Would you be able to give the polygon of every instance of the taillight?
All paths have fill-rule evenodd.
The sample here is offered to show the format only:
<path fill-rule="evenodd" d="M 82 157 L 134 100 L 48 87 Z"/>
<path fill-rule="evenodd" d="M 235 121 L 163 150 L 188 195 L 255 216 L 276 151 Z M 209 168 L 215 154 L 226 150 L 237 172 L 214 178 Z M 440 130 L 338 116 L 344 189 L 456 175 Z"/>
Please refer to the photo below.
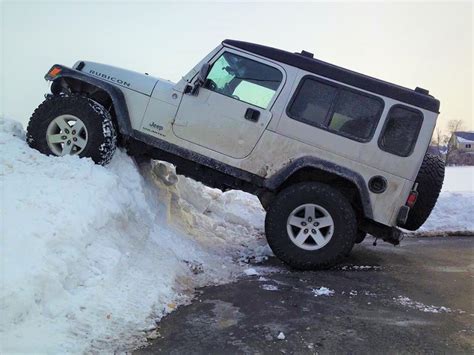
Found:
<path fill-rule="evenodd" d="M 408 207 L 412 208 L 415 204 L 417 200 L 418 194 L 418 192 L 416 191 L 411 191 L 407 199 L 406 204 Z"/>

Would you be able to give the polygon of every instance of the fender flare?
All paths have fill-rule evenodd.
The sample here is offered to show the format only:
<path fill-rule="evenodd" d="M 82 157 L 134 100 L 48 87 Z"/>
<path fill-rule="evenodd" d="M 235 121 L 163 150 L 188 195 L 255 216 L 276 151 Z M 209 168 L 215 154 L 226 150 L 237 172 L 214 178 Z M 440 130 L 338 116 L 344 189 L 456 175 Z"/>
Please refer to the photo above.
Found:
<path fill-rule="evenodd" d="M 128 110 L 125 98 L 123 92 L 117 87 L 111 84 L 75 69 L 70 68 L 62 65 L 55 64 L 52 68 L 59 68 L 62 70 L 56 76 L 52 77 L 49 74 L 51 70 L 45 75 L 45 80 L 55 82 L 63 78 L 71 78 L 91 85 L 99 88 L 107 93 L 111 97 L 116 116 L 118 123 L 118 127 L 121 134 L 130 136 L 132 133 L 132 129 Z"/>
<path fill-rule="evenodd" d="M 264 184 L 266 188 L 272 191 L 276 190 L 294 173 L 304 168 L 314 168 L 331 173 L 351 181 L 357 188 L 359 192 L 365 217 L 373 220 L 373 214 L 368 187 L 363 177 L 359 174 L 350 169 L 325 160 L 310 156 L 305 156 L 294 160 L 269 178 L 265 179 Z"/>

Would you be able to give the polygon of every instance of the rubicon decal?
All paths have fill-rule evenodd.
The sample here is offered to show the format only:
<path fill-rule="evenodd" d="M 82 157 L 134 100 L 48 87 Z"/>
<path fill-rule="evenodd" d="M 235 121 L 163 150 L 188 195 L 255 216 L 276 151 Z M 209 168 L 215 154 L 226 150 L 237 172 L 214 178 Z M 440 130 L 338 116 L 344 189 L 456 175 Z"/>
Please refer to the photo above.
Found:
<path fill-rule="evenodd" d="M 131 84 L 118 78 L 102 73 L 98 72 L 94 70 L 89 70 L 89 73 L 96 76 L 103 78 L 110 81 L 121 85 L 124 86 L 130 87 Z"/>

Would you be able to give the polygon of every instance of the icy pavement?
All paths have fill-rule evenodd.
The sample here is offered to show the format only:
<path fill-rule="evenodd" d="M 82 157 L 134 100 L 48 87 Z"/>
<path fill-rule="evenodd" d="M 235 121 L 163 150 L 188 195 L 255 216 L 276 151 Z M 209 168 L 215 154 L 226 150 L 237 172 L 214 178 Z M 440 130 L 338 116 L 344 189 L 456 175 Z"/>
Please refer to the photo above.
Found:
<path fill-rule="evenodd" d="M 3 353 L 22 352 L 77 353 L 100 351 L 128 350 L 142 344 L 161 317 L 190 300 L 196 287 L 230 282 L 242 274 L 249 266 L 242 261 L 263 259 L 271 253 L 263 237 L 263 211 L 257 199 L 250 195 L 234 191 L 223 193 L 181 176 L 176 186 L 166 186 L 150 165 L 139 167 L 125 153 L 118 151 L 110 165 L 104 168 L 96 165 L 90 160 L 70 156 L 59 158 L 45 156 L 25 145 L 23 129 L 13 121 L 3 121 L 0 128 L 2 204 L 2 236 L 0 249 L 2 284 L 0 292 L 0 348 Z"/>
<path fill-rule="evenodd" d="M 472 256 L 474 237 L 431 238 L 426 237 L 408 238 L 399 248 L 382 242 L 375 247 L 368 241 L 358 244 L 344 263 L 348 267 L 316 272 L 287 271 L 286 267 L 273 258 L 264 262 L 283 271 L 266 275 L 263 283 L 258 276 L 248 276 L 230 284 L 207 287 L 198 290 L 196 299 L 191 303 L 166 316 L 160 324 L 160 337 L 134 354 L 173 353 L 177 354 L 200 353 L 245 354 L 350 354 L 383 353 L 424 354 L 428 353 L 471 354 L 474 336 L 474 304 L 471 299 L 474 292 Z M 364 268 L 362 273 L 357 266 L 376 265 L 380 268 Z M 279 287 L 270 291 L 262 285 L 275 285 Z"/>

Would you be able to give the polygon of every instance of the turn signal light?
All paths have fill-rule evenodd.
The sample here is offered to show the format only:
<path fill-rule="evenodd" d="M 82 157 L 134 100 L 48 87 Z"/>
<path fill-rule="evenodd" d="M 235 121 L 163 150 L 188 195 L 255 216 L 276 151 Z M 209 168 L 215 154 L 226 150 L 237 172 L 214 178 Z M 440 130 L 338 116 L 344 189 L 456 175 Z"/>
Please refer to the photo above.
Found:
<path fill-rule="evenodd" d="M 53 78 L 57 76 L 61 71 L 62 69 L 58 67 L 54 67 L 49 71 L 48 75 Z"/>

